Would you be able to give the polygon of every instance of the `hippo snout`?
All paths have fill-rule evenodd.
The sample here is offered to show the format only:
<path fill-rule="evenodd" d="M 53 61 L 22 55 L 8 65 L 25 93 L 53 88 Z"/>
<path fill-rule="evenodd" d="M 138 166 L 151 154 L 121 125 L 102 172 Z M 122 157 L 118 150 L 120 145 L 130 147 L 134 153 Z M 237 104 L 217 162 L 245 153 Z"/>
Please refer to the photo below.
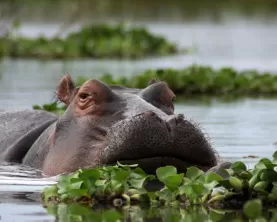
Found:
<path fill-rule="evenodd" d="M 167 116 L 162 116 L 153 111 L 146 111 L 119 122 L 108 132 L 107 139 L 107 145 L 101 154 L 101 161 L 107 164 L 112 164 L 118 161 L 128 163 L 139 163 L 141 167 L 143 164 L 147 170 L 164 165 L 173 164 L 178 166 L 182 171 L 185 166 L 192 165 L 207 169 L 216 165 L 217 161 L 214 150 L 211 147 L 207 139 L 202 132 L 196 125 L 185 119 L 184 115 L 180 114 Z"/>

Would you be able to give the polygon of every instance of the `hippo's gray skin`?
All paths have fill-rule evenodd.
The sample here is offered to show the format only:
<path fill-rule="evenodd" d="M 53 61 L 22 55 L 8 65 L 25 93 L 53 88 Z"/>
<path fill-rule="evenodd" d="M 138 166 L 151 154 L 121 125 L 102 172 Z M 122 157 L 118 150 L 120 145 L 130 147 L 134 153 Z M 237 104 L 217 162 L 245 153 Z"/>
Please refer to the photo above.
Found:
<path fill-rule="evenodd" d="M 172 102 L 175 96 L 165 83 L 152 81 L 148 87 L 142 90 L 126 88 L 119 86 L 109 86 L 97 80 L 89 80 L 77 89 L 69 75 L 65 75 L 58 86 L 56 94 L 58 99 L 69 107 L 60 118 L 48 112 L 38 110 L 14 112 L 0 112 L 0 140 L 1 158 L 5 161 L 22 163 L 41 170 L 47 176 L 52 176 L 64 173 L 69 173 L 81 168 L 88 168 L 103 165 L 113 164 L 118 161 L 124 163 L 137 163 L 145 170 L 151 172 L 158 167 L 168 165 L 174 165 L 181 171 L 185 171 L 187 166 L 195 165 L 206 171 L 210 168 L 216 166 L 218 162 L 217 155 L 200 129 L 181 115 L 174 115 L 174 107 Z"/>

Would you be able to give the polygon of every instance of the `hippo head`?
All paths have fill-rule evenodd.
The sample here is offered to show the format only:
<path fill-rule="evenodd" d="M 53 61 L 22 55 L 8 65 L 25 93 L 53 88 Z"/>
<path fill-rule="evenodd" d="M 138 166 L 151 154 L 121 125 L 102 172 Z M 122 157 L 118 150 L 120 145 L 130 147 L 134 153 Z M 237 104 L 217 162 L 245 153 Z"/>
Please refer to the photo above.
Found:
<path fill-rule="evenodd" d="M 175 95 L 164 82 L 151 81 L 148 87 L 144 89 L 135 89 L 118 86 L 109 86 L 98 80 L 89 80 L 77 89 L 69 75 L 65 75 L 57 88 L 57 98 L 67 106 L 67 110 L 58 119 L 48 139 L 51 145 L 43 163 L 43 172 L 47 175 L 56 175 L 62 173 L 72 172 L 80 168 L 89 168 L 104 165 L 110 165 L 118 162 L 128 164 L 137 164 L 148 172 L 153 172 L 158 166 L 173 165 L 180 171 L 185 171 L 186 167 L 194 165 L 206 171 L 217 164 L 217 156 L 205 136 L 197 126 L 186 119 L 181 114 L 175 115 L 173 101 Z"/>

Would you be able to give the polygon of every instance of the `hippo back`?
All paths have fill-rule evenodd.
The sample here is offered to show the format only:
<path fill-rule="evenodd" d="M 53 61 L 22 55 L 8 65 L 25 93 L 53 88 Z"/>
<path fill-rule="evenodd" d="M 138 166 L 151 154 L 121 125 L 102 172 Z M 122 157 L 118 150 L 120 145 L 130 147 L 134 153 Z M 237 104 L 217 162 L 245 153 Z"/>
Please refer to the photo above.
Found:
<path fill-rule="evenodd" d="M 22 110 L 20 111 L 15 111 L 11 112 L 5 111 L 0 111 L 0 151 L 1 155 L 0 158 L 3 162 L 3 160 L 15 162 L 20 162 L 28 150 L 35 141 L 45 129 L 55 121 L 57 120 L 57 116 L 53 114 L 44 111 L 38 110 Z"/>

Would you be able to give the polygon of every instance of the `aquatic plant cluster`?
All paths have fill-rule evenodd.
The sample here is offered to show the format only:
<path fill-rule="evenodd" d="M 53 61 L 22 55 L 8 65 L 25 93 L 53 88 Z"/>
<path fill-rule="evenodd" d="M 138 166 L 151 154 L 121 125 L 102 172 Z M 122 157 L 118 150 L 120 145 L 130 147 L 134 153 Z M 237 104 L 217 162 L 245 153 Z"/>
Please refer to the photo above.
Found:
<path fill-rule="evenodd" d="M 118 207 L 126 206 L 136 204 L 148 204 L 151 206 L 163 206 L 184 207 L 194 205 L 202 205 L 220 209 L 225 208 L 243 208 L 246 215 L 250 218 L 256 218 L 261 215 L 263 206 L 276 206 L 277 202 L 277 172 L 275 168 L 277 165 L 277 151 L 273 155 L 273 161 L 267 158 L 263 158 L 255 165 L 253 169 L 247 169 L 244 163 L 239 161 L 233 163 L 230 169 L 220 169 L 220 175 L 211 171 L 206 173 L 194 166 L 188 168 L 186 173 L 178 173 L 175 167 L 171 166 L 160 167 L 156 171 L 156 175 L 148 175 L 140 168 L 136 165 L 122 165 L 119 163 L 114 166 L 106 166 L 93 169 L 81 169 L 70 175 L 64 175 L 60 177 L 58 183 L 52 186 L 45 188 L 42 194 L 42 198 L 46 206 L 53 204 L 65 203 L 69 204 L 76 203 L 81 203 L 90 206 L 94 206 L 98 204 L 104 205 L 108 204 Z M 164 185 L 162 189 L 152 192 L 148 191 L 146 187 L 147 182 L 157 180 Z"/>
<path fill-rule="evenodd" d="M 175 94 L 191 96 L 192 95 L 219 96 L 226 95 L 230 96 L 231 95 L 238 96 L 273 95 L 277 93 L 277 75 L 266 73 L 263 74 L 256 71 L 250 71 L 238 72 L 230 68 L 223 68 L 219 70 L 215 70 L 210 67 L 197 65 L 193 65 L 180 70 L 168 69 L 148 70 L 141 74 L 136 75 L 132 77 L 122 77 L 114 78 L 110 73 L 98 78 L 107 84 L 116 85 L 120 85 L 133 88 L 145 88 L 149 83 L 151 79 L 155 78 L 160 81 L 165 81 Z M 44 104 L 43 106 L 35 105 L 32 107 L 35 109 L 41 109 L 61 115 L 65 111 L 66 106 L 61 106 L 55 103 L 52 104 Z M 86 77 L 78 77 L 76 84 L 80 86 L 89 79 Z"/>
<path fill-rule="evenodd" d="M 133 28 L 129 28 L 121 24 L 115 26 L 103 25 L 91 25 L 80 30 L 80 31 L 69 34 L 66 38 L 62 38 L 56 37 L 49 39 L 42 37 L 34 39 L 23 37 L 15 37 L 11 34 L 0 38 L 0 57 L 3 56 L 30 58 L 56 59 L 59 58 L 63 59 L 70 58 L 139 58 L 147 56 L 157 56 L 173 54 L 179 52 L 176 44 L 168 42 L 164 37 L 149 33 L 146 29 L 141 27 Z"/>
<path fill-rule="evenodd" d="M 172 91 L 177 94 L 188 95 L 219 95 L 226 94 L 249 95 L 267 95 L 277 93 L 277 76 L 269 73 L 260 73 L 254 70 L 242 71 L 240 72 L 227 67 L 216 70 L 208 66 L 192 65 L 182 69 L 166 69 L 148 70 L 141 74 L 130 77 L 122 77 L 114 78 L 111 74 L 107 74 L 101 77 L 101 80 L 108 84 L 119 84 L 127 87 L 138 88 L 143 88 L 148 85 L 149 81 L 154 78 L 158 80 L 167 82 Z M 86 79 L 80 77 L 78 84 L 81 85 Z"/>

